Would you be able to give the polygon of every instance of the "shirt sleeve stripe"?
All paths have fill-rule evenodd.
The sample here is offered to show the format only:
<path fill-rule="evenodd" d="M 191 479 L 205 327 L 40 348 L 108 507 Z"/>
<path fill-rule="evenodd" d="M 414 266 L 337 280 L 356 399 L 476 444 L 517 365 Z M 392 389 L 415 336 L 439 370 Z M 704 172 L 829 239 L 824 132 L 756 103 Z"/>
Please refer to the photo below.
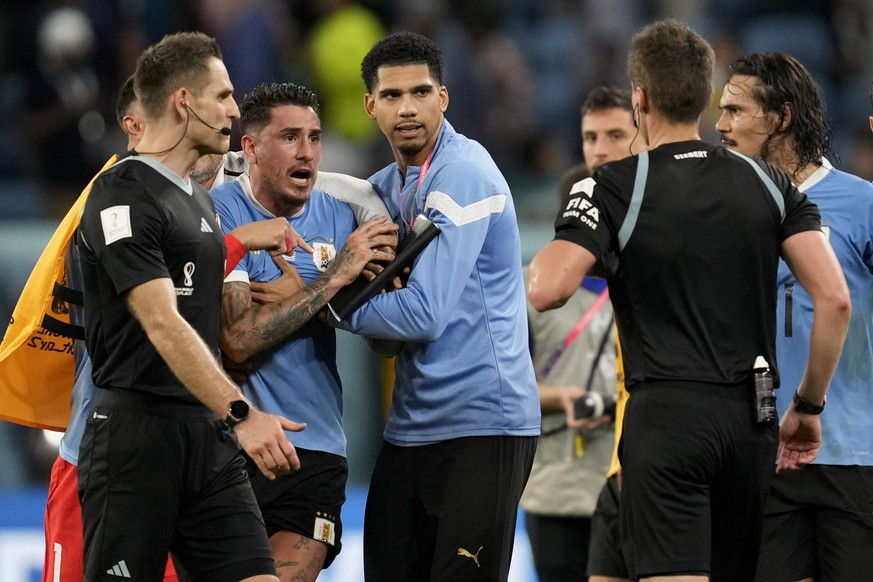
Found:
<path fill-rule="evenodd" d="M 627 213 L 618 234 L 619 251 L 623 250 L 628 242 L 637 222 L 645 190 L 647 180 L 649 164 L 648 152 L 644 151 L 639 154 L 638 159 L 638 164 L 631 201 L 630 201 Z"/>
<path fill-rule="evenodd" d="M 437 191 L 433 191 L 428 195 L 425 205 L 425 209 L 433 209 L 439 211 L 458 227 L 483 219 L 491 214 L 503 212 L 506 202 L 506 195 L 494 195 L 466 206 L 462 207 L 447 194 Z"/>

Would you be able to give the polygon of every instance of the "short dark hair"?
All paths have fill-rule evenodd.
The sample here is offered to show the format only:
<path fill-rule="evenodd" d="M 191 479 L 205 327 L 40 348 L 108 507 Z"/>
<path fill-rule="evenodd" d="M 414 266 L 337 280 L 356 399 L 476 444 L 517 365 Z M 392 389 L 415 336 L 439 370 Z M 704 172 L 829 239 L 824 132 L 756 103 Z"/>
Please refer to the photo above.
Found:
<path fill-rule="evenodd" d="M 293 105 L 312 108 L 316 114 L 320 114 L 320 107 L 317 94 L 304 86 L 287 83 L 271 82 L 273 83 L 262 83 L 246 94 L 240 107 L 240 126 L 243 133 L 249 133 L 260 130 L 270 122 L 273 108 L 285 105 Z"/>
<path fill-rule="evenodd" d="M 582 116 L 609 109 L 618 108 L 623 109 L 629 112 L 633 112 L 632 97 L 629 90 L 620 88 L 613 86 L 599 86 L 589 90 L 581 107 Z"/>
<path fill-rule="evenodd" d="M 168 97 L 174 91 L 183 86 L 188 86 L 194 94 L 203 89 L 208 82 L 208 61 L 211 57 L 222 59 L 220 47 L 214 38 L 199 32 L 182 32 L 165 36 L 161 41 L 145 50 L 138 59 L 134 79 L 135 91 L 145 116 L 155 118 L 160 115 Z"/>
<path fill-rule="evenodd" d="M 818 86 L 805 66 L 789 54 L 776 52 L 760 52 L 745 55 L 735 60 L 729 67 L 729 74 L 756 77 L 757 81 L 750 95 L 761 107 L 764 113 L 775 113 L 778 117 L 780 127 L 784 118 L 786 104 L 791 104 L 793 115 L 791 125 L 781 134 L 791 138 L 798 160 L 794 160 L 800 169 L 812 163 L 817 164 L 822 156 L 832 152 L 830 141 L 830 129 L 826 119 L 825 104 Z"/>
<path fill-rule="evenodd" d="M 115 110 L 117 122 L 124 130 L 123 122 L 123 118 L 129 113 L 129 109 L 136 100 L 136 96 L 134 88 L 134 78 L 132 75 L 127 78 L 121 87 L 116 102 L 116 106 Z"/>
<path fill-rule="evenodd" d="M 426 64 L 430 74 L 439 85 L 443 85 L 444 69 L 444 62 L 442 54 L 438 46 L 430 39 L 422 35 L 411 32 L 398 32 L 388 36 L 374 44 L 362 61 L 361 68 L 361 74 L 368 92 L 371 92 L 378 81 L 378 70 L 382 67 L 400 66 Z"/>
<path fill-rule="evenodd" d="M 715 59 L 713 49 L 706 40 L 684 23 L 671 19 L 664 19 L 648 25 L 635 35 L 631 42 L 627 68 L 632 85 L 644 87 L 653 106 L 670 120 L 681 123 L 696 121 L 711 102 L 712 94 L 712 83 Z"/>

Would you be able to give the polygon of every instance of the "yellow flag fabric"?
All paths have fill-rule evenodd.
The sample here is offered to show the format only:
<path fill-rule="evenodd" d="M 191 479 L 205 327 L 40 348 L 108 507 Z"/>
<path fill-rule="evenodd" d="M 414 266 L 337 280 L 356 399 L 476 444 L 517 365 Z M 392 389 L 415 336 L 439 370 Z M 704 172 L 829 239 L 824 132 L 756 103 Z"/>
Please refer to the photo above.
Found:
<path fill-rule="evenodd" d="M 18 301 L 0 347 L 0 419 L 34 427 L 64 431 L 70 416 L 70 403 L 74 374 L 73 340 L 48 330 L 42 325 L 46 316 L 62 324 L 69 324 L 69 306 L 65 301 L 54 296 L 55 286 L 65 284 L 65 264 L 69 243 L 79 224 L 82 209 L 96 177 L 116 162 L 118 156 L 113 156 L 83 191 L 61 222 L 35 265 Z"/>
<path fill-rule="evenodd" d="M 610 467 L 606 475 L 610 477 L 617 474 L 621 467 L 618 454 L 618 448 L 623 428 L 623 417 L 629 395 L 625 387 L 624 378 L 624 371 L 621 345 L 618 334 L 618 329 L 614 325 L 614 332 L 617 351 L 616 367 L 617 375 L 617 402 L 615 424 L 615 441 L 613 455 Z"/>

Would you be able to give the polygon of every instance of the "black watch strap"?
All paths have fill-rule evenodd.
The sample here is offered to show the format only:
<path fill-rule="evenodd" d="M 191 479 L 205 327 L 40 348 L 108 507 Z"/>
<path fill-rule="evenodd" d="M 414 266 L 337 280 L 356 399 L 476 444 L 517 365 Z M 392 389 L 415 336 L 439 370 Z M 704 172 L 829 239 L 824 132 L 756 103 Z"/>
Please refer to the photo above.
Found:
<path fill-rule="evenodd" d="M 800 396 L 796 391 L 793 397 L 794 408 L 799 412 L 812 415 L 820 415 L 825 408 L 826 398 L 821 405 L 816 405 Z"/>

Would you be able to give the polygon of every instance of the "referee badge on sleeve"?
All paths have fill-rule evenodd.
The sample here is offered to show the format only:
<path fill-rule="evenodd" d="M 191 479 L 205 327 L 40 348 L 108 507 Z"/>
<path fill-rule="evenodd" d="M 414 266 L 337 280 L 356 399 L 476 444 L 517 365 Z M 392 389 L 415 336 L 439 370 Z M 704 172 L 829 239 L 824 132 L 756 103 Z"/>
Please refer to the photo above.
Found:
<path fill-rule="evenodd" d="M 130 217 L 130 205 L 120 205 L 104 209 L 100 213 L 101 224 L 106 246 L 121 239 L 132 237 L 132 231 Z"/>
<path fill-rule="evenodd" d="M 323 512 L 317 512 L 315 521 L 314 532 L 312 538 L 315 540 L 323 542 L 331 546 L 335 546 L 335 524 L 333 516 L 327 514 Z"/>

